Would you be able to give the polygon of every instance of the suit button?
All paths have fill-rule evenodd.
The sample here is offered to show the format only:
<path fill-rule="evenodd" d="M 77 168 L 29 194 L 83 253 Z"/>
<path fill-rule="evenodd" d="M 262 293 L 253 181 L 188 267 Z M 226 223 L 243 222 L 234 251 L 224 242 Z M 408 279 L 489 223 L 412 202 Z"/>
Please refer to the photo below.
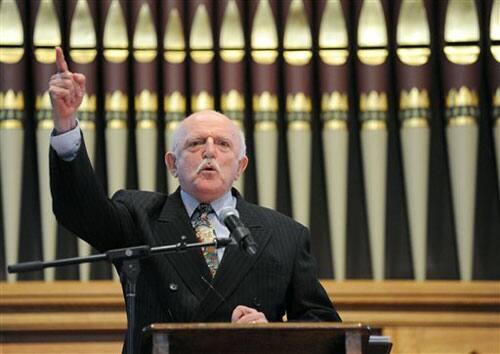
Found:
<path fill-rule="evenodd" d="M 177 291 L 178 289 L 178 285 L 175 283 L 170 283 L 169 285 L 169 289 L 172 291 Z"/>

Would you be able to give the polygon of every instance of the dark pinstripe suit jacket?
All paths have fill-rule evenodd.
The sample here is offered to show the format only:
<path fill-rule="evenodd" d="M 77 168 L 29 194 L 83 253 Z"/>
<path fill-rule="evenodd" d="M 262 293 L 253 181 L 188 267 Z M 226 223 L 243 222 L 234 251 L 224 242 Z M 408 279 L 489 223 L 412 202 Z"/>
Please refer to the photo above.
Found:
<path fill-rule="evenodd" d="M 258 254 L 250 256 L 231 245 L 227 247 L 214 279 L 212 279 L 203 256 L 198 251 L 156 256 L 141 261 L 141 274 L 137 286 L 136 337 L 140 337 L 140 329 L 151 323 L 172 322 L 225 322 L 230 320 L 233 309 L 240 304 L 256 308 L 264 313 L 269 321 L 281 321 L 285 312 L 289 320 L 316 320 L 341 321 L 324 290 L 317 280 L 314 260 L 309 252 L 310 233 L 304 226 L 277 212 L 248 203 L 234 190 L 237 200 L 237 207 L 242 221 L 250 230 L 258 246 Z M 55 152 L 51 149 L 51 187 L 53 198 L 53 208 L 59 222 L 102 252 L 110 249 L 145 244 L 156 246 L 178 243 L 182 234 L 186 236 L 188 242 L 197 242 L 189 217 L 181 200 L 179 190 L 171 195 L 137 191 L 118 191 L 110 201 L 95 177 L 83 143 L 74 161 L 66 162 L 58 158 Z"/>

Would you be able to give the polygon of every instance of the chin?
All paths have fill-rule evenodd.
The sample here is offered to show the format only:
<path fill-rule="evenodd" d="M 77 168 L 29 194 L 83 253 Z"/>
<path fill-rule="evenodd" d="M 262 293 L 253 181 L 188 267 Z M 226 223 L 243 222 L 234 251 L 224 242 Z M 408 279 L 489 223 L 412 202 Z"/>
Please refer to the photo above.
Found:
<path fill-rule="evenodd" d="M 210 201 L 210 202 L 222 196 L 226 191 L 221 187 L 214 187 L 214 185 L 208 185 L 204 184 L 203 186 L 198 186 L 198 188 L 196 188 L 196 194 L 198 195 L 197 199 L 201 201 Z"/>

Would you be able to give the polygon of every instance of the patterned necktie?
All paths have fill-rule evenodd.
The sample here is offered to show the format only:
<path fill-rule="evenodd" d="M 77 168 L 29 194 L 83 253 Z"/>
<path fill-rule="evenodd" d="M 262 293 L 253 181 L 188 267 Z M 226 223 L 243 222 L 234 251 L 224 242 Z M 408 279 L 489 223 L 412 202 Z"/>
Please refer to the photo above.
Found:
<path fill-rule="evenodd" d="M 215 233 L 215 229 L 209 218 L 209 214 L 215 213 L 210 204 L 200 203 L 193 213 L 191 218 L 192 224 L 199 242 L 213 242 L 216 237 Z M 213 245 L 208 247 L 203 247 L 202 251 L 212 276 L 214 277 L 218 267 L 219 263 L 217 255 L 217 249 Z"/>

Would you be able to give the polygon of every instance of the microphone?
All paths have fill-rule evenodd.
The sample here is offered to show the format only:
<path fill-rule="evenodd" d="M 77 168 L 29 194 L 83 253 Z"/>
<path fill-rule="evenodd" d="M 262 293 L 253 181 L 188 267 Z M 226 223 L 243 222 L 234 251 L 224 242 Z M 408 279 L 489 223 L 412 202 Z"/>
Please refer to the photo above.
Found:
<path fill-rule="evenodd" d="M 229 230 L 231 235 L 235 240 L 238 244 L 240 248 L 247 252 L 250 255 L 255 255 L 257 251 L 257 245 L 253 239 L 249 230 L 240 220 L 238 211 L 232 207 L 225 207 L 218 213 L 218 218 L 221 223 L 226 225 Z"/>

